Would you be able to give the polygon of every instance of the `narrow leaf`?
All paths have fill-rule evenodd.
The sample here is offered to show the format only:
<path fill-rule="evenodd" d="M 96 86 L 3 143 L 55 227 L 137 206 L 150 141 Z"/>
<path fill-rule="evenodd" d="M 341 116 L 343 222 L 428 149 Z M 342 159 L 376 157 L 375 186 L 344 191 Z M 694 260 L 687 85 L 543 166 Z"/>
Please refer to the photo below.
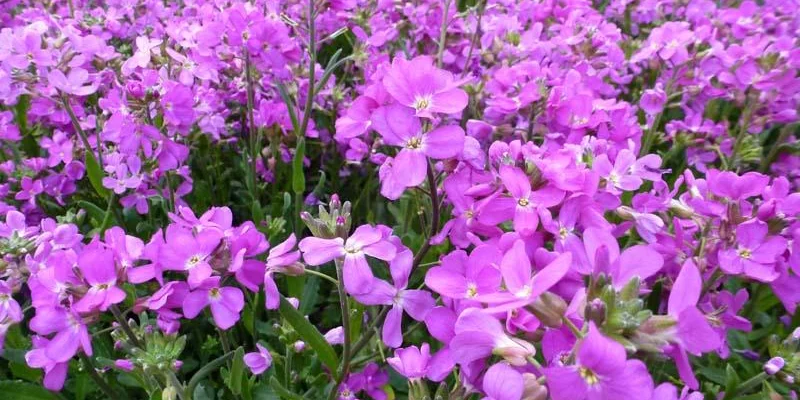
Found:
<path fill-rule="evenodd" d="M 338 356 L 330 344 L 326 341 L 321 333 L 301 314 L 288 302 L 285 297 L 281 296 L 280 305 L 280 314 L 284 317 L 300 336 L 306 344 L 308 344 L 316 353 L 320 360 L 328 367 L 332 374 L 336 374 L 338 370 L 339 364 Z"/>

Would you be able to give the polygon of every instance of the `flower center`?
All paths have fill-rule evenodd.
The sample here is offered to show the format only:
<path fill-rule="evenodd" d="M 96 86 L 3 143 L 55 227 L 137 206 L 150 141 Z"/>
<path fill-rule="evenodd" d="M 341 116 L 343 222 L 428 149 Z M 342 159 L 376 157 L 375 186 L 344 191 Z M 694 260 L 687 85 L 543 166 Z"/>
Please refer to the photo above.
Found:
<path fill-rule="evenodd" d="M 431 105 L 431 98 L 428 96 L 424 96 L 422 97 L 417 97 L 414 102 L 414 108 L 418 111 L 428 109 Z"/>
<path fill-rule="evenodd" d="M 599 377 L 592 371 L 584 367 L 580 367 L 579 370 L 579 375 L 584 379 L 586 383 L 590 386 L 596 385 L 599 381 Z"/>
<path fill-rule="evenodd" d="M 526 298 L 530 296 L 532 292 L 532 288 L 528 285 L 525 285 L 523 288 L 516 292 L 515 296 L 519 298 Z"/>
<path fill-rule="evenodd" d="M 750 249 L 744 248 L 743 247 L 738 250 L 738 254 L 741 258 L 746 259 L 747 259 L 751 258 L 752 254 L 752 252 Z"/>
<path fill-rule="evenodd" d="M 409 139 L 406 145 L 407 148 L 412 149 L 417 149 L 421 147 L 422 143 L 421 139 L 417 137 L 412 137 L 414 138 Z"/>
<path fill-rule="evenodd" d="M 361 249 L 354 245 L 346 245 L 344 249 L 345 251 L 346 252 L 350 254 L 355 254 L 359 252 L 360 250 Z"/>
<path fill-rule="evenodd" d="M 619 184 L 620 180 L 620 176 L 615 172 L 611 172 L 608 177 L 608 181 L 610 181 L 613 185 L 617 186 Z"/>
<path fill-rule="evenodd" d="M 218 299 L 221 297 L 219 288 L 213 288 L 209 290 L 209 297 L 213 299 Z"/>
<path fill-rule="evenodd" d="M 567 238 L 569 231 L 566 227 L 561 227 L 559 230 L 559 235 L 562 240 Z"/>
<path fill-rule="evenodd" d="M 525 207 L 529 205 L 530 203 L 528 199 L 526 198 L 520 198 L 518 201 L 518 205 L 522 207 Z"/>
<path fill-rule="evenodd" d="M 466 298 L 473 298 L 477 296 L 478 292 L 477 286 L 473 283 L 469 283 L 467 289 L 466 294 Z"/>
<path fill-rule="evenodd" d="M 9 295 L 5 294 L 0 294 L 0 302 L 4 302 L 8 300 L 10 297 Z"/>
<path fill-rule="evenodd" d="M 105 290 L 109 288 L 109 284 L 104 284 L 106 283 L 98 285 L 98 289 L 103 290 Z"/>
<path fill-rule="evenodd" d="M 187 261 L 187 265 L 190 269 L 191 268 L 195 266 L 201 261 L 202 257 L 199 255 L 192 255 Z"/>

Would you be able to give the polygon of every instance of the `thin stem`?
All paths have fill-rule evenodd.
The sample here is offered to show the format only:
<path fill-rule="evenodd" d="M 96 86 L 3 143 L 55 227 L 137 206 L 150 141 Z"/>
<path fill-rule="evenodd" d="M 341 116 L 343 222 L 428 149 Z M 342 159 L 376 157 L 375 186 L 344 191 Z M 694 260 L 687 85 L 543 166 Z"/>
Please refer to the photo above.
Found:
<path fill-rule="evenodd" d="M 305 269 L 305 273 L 307 273 L 325 279 L 338 287 L 339 285 L 339 281 L 329 276 L 328 275 L 318 271 L 309 269 Z"/>
<path fill-rule="evenodd" d="M 85 132 L 82 128 L 69 102 L 68 97 L 64 93 L 60 93 L 61 100 L 66 112 L 70 118 L 73 127 L 76 131 L 80 138 L 87 152 L 93 153 L 91 145 Z M 102 169 L 103 167 L 103 163 L 98 157 L 98 163 Z"/>
<path fill-rule="evenodd" d="M 741 123 L 737 132 L 731 154 L 729 158 L 728 166 L 732 168 L 736 167 L 739 162 L 738 158 L 741 147 L 747 134 L 747 130 L 750 124 L 753 112 L 749 96 L 747 95 L 742 113 Z"/>
<path fill-rule="evenodd" d="M 445 0 L 443 7 L 442 23 L 441 23 L 436 63 L 437 67 L 441 68 L 443 63 L 443 55 L 445 46 L 447 31 L 448 21 L 448 17 L 451 0 Z"/>
<path fill-rule="evenodd" d="M 734 393 L 726 393 L 724 399 L 731 399 L 735 398 L 737 394 L 743 394 L 747 392 L 763 382 L 770 377 L 766 372 L 761 372 L 738 385 Z"/>
<path fill-rule="evenodd" d="M 247 114 L 249 130 L 250 158 L 250 180 L 252 201 L 259 201 L 257 183 L 257 162 L 259 150 L 258 147 L 260 140 L 259 129 L 255 124 L 254 115 L 255 91 L 253 82 L 251 62 L 249 52 L 245 49 L 245 72 L 247 88 Z"/>
<path fill-rule="evenodd" d="M 313 102 L 315 90 L 315 71 L 317 59 L 315 16 L 314 4 L 315 0 L 309 0 L 308 13 L 309 51 L 310 60 L 308 82 L 308 90 L 301 127 L 300 136 L 305 137 L 310 118 L 311 110 L 313 106 Z"/>
<path fill-rule="evenodd" d="M 432 207 L 431 227 L 429 235 L 425 240 L 422 246 L 414 258 L 412 266 L 412 269 L 418 266 L 430 248 L 430 239 L 437 234 L 439 229 L 440 207 L 438 196 L 438 192 L 436 179 L 433 173 L 433 168 L 429 161 L 427 173 L 429 186 L 429 191 Z"/>
<path fill-rule="evenodd" d="M 562 319 L 564 323 L 576 337 L 580 339 L 584 337 L 584 333 L 579 329 L 577 327 L 568 317 L 562 315 Z"/>
<path fill-rule="evenodd" d="M 337 381 L 330 393 L 329 399 L 333 399 L 337 395 L 340 384 L 347 376 L 349 372 L 351 359 L 352 355 L 351 350 L 350 310 L 349 303 L 346 292 L 343 285 L 343 259 L 337 258 L 335 263 L 338 280 L 337 288 L 339 295 L 339 304 L 341 309 L 342 319 L 342 326 L 344 335 L 342 360 L 340 370 Z"/>
<path fill-rule="evenodd" d="M 383 307 L 372 323 L 367 329 L 364 334 L 354 346 L 352 352 L 353 356 L 357 355 L 369 342 L 376 331 L 374 328 L 376 327 L 384 321 L 390 309 L 389 307 Z"/>
<path fill-rule="evenodd" d="M 128 337 L 133 345 L 137 347 L 142 348 L 141 342 L 139 340 L 132 330 L 117 306 L 113 305 L 109 308 L 122 329 Z"/>
<path fill-rule="evenodd" d="M 483 15 L 485 10 L 487 0 L 480 0 L 477 11 L 477 18 L 475 31 L 473 33 L 463 69 L 461 74 L 461 78 L 464 78 L 469 70 L 469 64 L 471 60 L 473 52 L 476 46 L 478 41 L 481 23 Z"/>
<path fill-rule="evenodd" d="M 100 233 L 104 232 L 108 228 L 111 221 L 112 209 L 116 196 L 112 191 L 109 195 L 109 199 L 103 220 L 100 227 Z"/>
<path fill-rule="evenodd" d="M 116 398 L 117 394 L 115 392 L 101 376 L 97 372 L 90 358 L 85 354 L 81 351 L 80 357 L 83 361 L 90 376 L 105 394 L 109 398 Z"/>

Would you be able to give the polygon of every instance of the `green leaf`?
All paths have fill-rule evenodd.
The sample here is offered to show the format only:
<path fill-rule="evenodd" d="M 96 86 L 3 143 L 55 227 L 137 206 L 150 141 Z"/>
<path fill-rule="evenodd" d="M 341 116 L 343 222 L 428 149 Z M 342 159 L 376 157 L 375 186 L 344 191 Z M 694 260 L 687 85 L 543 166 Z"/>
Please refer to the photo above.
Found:
<path fill-rule="evenodd" d="M 260 384 L 256 386 L 253 392 L 253 400 L 279 400 L 278 395 L 274 391 L 274 390 L 265 384 Z"/>
<path fill-rule="evenodd" d="M 235 354 L 231 351 L 215 359 L 204 366 L 192 376 L 185 389 L 185 396 L 188 397 L 194 393 L 196 397 L 196 391 L 199 390 L 198 384 L 207 376 L 218 369 Z"/>
<path fill-rule="evenodd" d="M 275 392 L 283 399 L 290 400 L 303 400 L 303 397 L 294 393 L 293 393 L 281 385 L 274 375 L 270 380 L 270 385 Z"/>
<path fill-rule="evenodd" d="M 110 192 L 103 186 L 102 181 L 104 174 L 102 169 L 91 149 L 91 148 L 85 150 L 85 163 L 87 175 L 91 184 L 97 193 L 103 198 L 108 198 Z"/>
<path fill-rule="evenodd" d="M 0 381 L 0 391 L 1 397 L 5 400 L 49 400 L 58 398 L 56 395 L 39 385 L 20 381 Z"/>
<path fill-rule="evenodd" d="M 280 305 L 279 309 L 281 314 L 300 336 L 304 342 L 310 346 L 316 353 L 320 360 L 328 367 L 332 374 L 336 375 L 339 367 L 339 360 L 336 353 L 330 344 L 326 341 L 321 333 L 299 312 L 291 305 L 285 297 L 281 296 Z"/>
<path fill-rule="evenodd" d="M 244 369 L 244 363 L 243 358 L 244 354 L 244 350 L 241 346 L 234 352 L 229 378 L 228 386 L 233 394 L 237 395 L 242 392 L 242 381 Z"/>
<path fill-rule="evenodd" d="M 305 180 L 305 173 L 303 169 L 303 161 L 305 157 L 305 138 L 301 137 L 298 140 L 292 165 L 292 187 L 295 194 L 302 194 L 305 190 L 306 183 Z"/>
<path fill-rule="evenodd" d="M 97 227 L 101 224 L 105 217 L 105 211 L 96 205 L 87 201 L 81 200 L 76 203 L 84 210 L 85 210 L 89 217 L 97 222 Z"/>

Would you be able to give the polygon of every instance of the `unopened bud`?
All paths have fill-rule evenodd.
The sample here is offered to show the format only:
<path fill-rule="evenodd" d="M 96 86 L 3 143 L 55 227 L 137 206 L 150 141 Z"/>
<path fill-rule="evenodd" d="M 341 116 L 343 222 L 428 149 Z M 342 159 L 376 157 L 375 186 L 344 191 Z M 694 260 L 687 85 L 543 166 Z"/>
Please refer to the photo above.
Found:
<path fill-rule="evenodd" d="M 289 265 L 283 267 L 283 271 L 282 271 L 284 275 L 293 276 L 299 276 L 305 273 L 305 265 L 299 262 L 296 262 Z"/>
<path fill-rule="evenodd" d="M 606 306 L 604 302 L 599 298 L 595 298 L 586 304 L 584 311 L 585 316 L 587 320 L 594 321 L 597 326 L 601 325 L 605 322 L 606 316 Z"/>
<path fill-rule="evenodd" d="M 546 400 L 548 396 L 548 392 L 547 388 L 538 382 L 538 378 L 534 375 L 530 373 L 523 373 L 524 389 L 523 393 L 522 400 Z"/>
<path fill-rule="evenodd" d="M 175 400 L 177 397 L 177 390 L 178 389 L 173 386 L 169 386 L 162 391 L 162 397 L 161 395 L 162 400 Z"/>
<path fill-rule="evenodd" d="M 512 365 L 517 366 L 524 366 L 528 364 L 527 358 L 535 355 L 536 351 L 532 344 L 517 338 L 507 338 L 506 342 L 498 346 L 493 349 L 493 354 L 497 355 L 503 358 Z"/>
<path fill-rule="evenodd" d="M 568 304 L 559 296 L 550 292 L 546 292 L 537 297 L 530 308 L 533 314 L 546 326 L 552 328 L 559 328 L 562 324 L 562 320 Z"/>
<path fill-rule="evenodd" d="M 635 219 L 635 214 L 636 212 L 631 208 L 627 206 L 620 206 L 616 211 L 617 215 L 624 220 L 630 221 Z"/>
<path fill-rule="evenodd" d="M 673 212 L 676 215 L 681 218 L 690 218 L 694 216 L 694 212 L 689 206 L 682 202 L 676 199 L 672 199 L 669 204 L 669 211 Z"/>
<path fill-rule="evenodd" d="M 763 367 L 765 372 L 769 375 L 774 375 L 780 371 L 785 365 L 785 360 L 781 357 L 773 357 L 765 363 Z"/>

